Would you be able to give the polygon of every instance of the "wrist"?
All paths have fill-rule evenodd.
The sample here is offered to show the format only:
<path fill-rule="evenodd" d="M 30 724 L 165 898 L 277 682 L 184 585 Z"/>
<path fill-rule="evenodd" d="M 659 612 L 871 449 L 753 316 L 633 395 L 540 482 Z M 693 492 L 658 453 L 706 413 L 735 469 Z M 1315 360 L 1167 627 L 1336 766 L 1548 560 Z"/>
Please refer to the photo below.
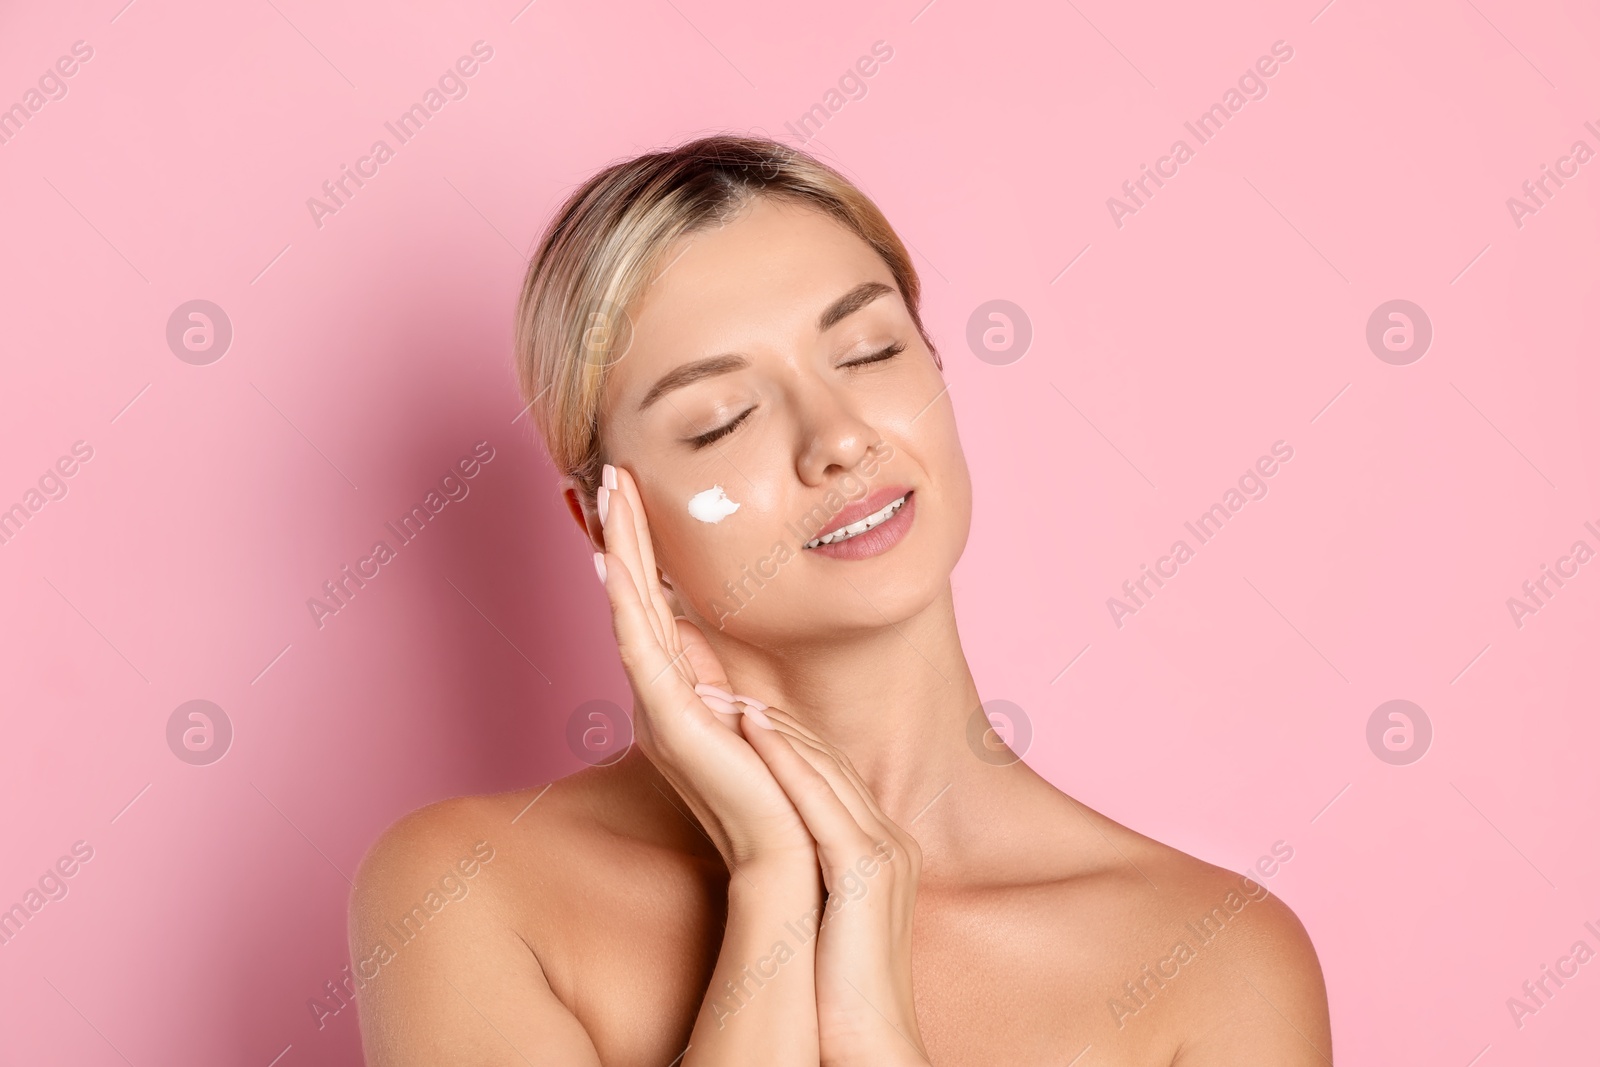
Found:
<path fill-rule="evenodd" d="M 932 1067 L 931 1060 L 902 1041 L 898 1043 L 898 1052 L 891 1050 L 881 1050 L 861 1060 L 862 1064 L 874 1067 Z M 854 1063 L 847 1061 L 834 1061 L 824 1058 L 821 1067 L 854 1067 Z"/>
<path fill-rule="evenodd" d="M 787 896 L 821 894 L 823 885 L 820 868 L 814 850 L 807 850 L 802 852 L 770 853 L 730 863 L 730 894 L 737 890 L 755 890 L 761 894 L 769 891 L 782 893 Z"/>

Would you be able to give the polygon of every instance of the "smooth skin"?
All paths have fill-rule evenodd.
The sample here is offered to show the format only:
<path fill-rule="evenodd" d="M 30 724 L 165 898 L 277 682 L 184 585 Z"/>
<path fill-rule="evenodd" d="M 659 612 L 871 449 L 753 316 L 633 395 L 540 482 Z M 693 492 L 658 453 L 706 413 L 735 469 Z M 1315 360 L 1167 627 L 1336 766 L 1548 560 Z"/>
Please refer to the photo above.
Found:
<path fill-rule="evenodd" d="M 1310 938 L 1288 907 L 1253 883 L 1138 834 L 1075 801 L 1008 754 L 990 733 L 974 748 L 968 725 L 982 702 L 959 643 L 949 581 L 971 523 L 971 488 L 945 383 L 879 256 L 847 229 L 811 209 L 758 197 L 719 228 L 683 238 L 634 311 L 634 343 L 609 371 L 600 424 L 607 485 L 592 509 L 569 482 L 565 499 L 603 566 L 616 644 L 634 694 L 635 746 L 618 762 L 513 793 L 449 799 L 408 815 L 385 832 L 361 866 L 351 908 L 350 947 L 367 977 L 358 999 L 366 1060 L 371 1065 L 654 1065 L 1034 1064 L 1312 1067 L 1333 1062 L 1325 983 Z M 837 561 L 808 550 L 774 554 L 791 524 L 853 480 L 914 490 L 916 507 L 904 539 L 870 559 Z M 495 850 L 461 896 L 401 945 L 392 930 L 482 840 Z M 686 501 L 718 483 L 741 508 L 716 525 L 690 517 Z M 667 373 L 730 352 L 739 358 L 643 403 Z M 1220 913 L 1222 931 L 1203 942 L 1190 927 Z M 823 313 L 852 291 L 861 296 L 833 317 Z M 1020 544 L 1023 567 L 1044 557 Z M 1170 963 L 1180 940 L 1193 954 Z"/>

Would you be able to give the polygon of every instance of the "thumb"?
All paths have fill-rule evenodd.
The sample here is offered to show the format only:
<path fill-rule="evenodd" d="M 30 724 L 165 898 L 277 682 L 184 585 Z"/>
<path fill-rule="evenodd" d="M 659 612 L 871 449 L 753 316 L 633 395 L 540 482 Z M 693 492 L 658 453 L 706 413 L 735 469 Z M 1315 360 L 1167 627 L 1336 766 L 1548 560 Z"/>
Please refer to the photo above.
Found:
<path fill-rule="evenodd" d="M 701 630 L 685 617 L 679 616 L 674 619 L 684 659 L 687 663 L 696 685 L 704 684 L 727 690 L 730 684 L 724 668 Z M 722 723 L 737 731 L 737 719 L 741 716 L 734 707 L 712 697 L 701 697 Z"/>
<path fill-rule="evenodd" d="M 690 667 L 695 684 L 705 683 L 726 689 L 729 683 L 724 668 L 701 630 L 684 616 L 677 616 L 674 620 L 684 657 Z"/>

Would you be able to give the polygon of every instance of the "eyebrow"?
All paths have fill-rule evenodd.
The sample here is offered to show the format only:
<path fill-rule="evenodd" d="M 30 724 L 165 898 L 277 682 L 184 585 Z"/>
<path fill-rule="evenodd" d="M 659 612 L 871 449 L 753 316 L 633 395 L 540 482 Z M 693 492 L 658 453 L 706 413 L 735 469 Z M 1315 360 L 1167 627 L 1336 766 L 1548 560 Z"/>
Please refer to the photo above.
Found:
<path fill-rule="evenodd" d="M 818 332 L 825 332 L 840 321 L 880 297 L 895 292 L 894 288 L 879 281 L 868 281 L 855 287 L 838 299 L 822 312 L 817 321 Z"/>
<path fill-rule="evenodd" d="M 745 357 L 735 353 L 728 353 L 699 360 L 679 366 L 658 379 L 642 399 L 639 410 L 644 410 L 666 393 L 705 379 L 747 368 L 750 364 Z M 880 297 L 895 292 L 895 288 L 878 281 L 870 281 L 859 284 L 837 299 L 821 312 L 817 320 L 818 333 L 825 332 L 841 321 Z"/>
<path fill-rule="evenodd" d="M 643 399 L 640 405 L 641 412 L 666 393 L 701 380 L 749 367 L 749 362 L 745 357 L 735 354 L 724 354 L 681 365 L 657 380 Z"/>

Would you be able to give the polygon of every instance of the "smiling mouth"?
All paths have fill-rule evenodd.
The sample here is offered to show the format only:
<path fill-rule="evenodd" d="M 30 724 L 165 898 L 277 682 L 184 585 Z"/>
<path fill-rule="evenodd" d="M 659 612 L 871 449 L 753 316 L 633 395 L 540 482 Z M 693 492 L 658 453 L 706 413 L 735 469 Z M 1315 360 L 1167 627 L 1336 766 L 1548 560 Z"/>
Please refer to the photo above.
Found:
<path fill-rule="evenodd" d="M 854 538 L 889 520 L 906 502 L 909 493 L 890 502 L 880 510 L 840 529 L 807 542 L 802 547 L 806 549 L 814 549 L 824 545 L 835 544 Z"/>

